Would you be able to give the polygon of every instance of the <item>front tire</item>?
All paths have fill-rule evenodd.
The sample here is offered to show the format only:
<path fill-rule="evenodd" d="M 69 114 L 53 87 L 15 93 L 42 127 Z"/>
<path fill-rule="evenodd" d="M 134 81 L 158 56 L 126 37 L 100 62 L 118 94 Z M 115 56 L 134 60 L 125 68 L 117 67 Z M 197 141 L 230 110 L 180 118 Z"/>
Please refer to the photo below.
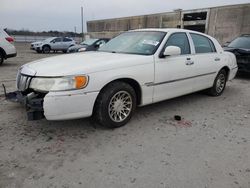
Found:
<path fill-rule="evenodd" d="M 126 124 L 131 118 L 134 111 L 136 107 L 136 94 L 134 89 L 128 84 L 123 82 L 118 81 L 116 82 L 111 83 L 102 90 L 97 99 L 94 110 L 94 116 L 96 121 L 103 126 L 107 128 L 117 128 L 122 126 Z"/>
<path fill-rule="evenodd" d="M 51 48 L 49 47 L 51 46 L 44 46 L 42 51 L 44 51 L 42 52 L 46 54 L 50 53 Z"/>
<path fill-rule="evenodd" d="M 223 92 L 226 86 L 227 76 L 227 74 L 225 70 L 223 69 L 221 70 L 220 70 L 214 81 L 213 87 L 208 90 L 208 94 L 212 96 L 220 96 Z"/>
<path fill-rule="evenodd" d="M 4 57 L 3 53 L 0 52 L 0 65 L 2 65 L 4 61 Z"/>

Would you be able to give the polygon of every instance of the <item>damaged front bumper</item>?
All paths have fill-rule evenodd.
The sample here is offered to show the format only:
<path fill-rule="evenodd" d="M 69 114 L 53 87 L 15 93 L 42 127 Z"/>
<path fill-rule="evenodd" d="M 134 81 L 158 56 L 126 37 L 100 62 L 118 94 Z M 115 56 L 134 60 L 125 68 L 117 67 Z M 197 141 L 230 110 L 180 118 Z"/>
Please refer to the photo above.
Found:
<path fill-rule="evenodd" d="M 44 97 L 42 94 L 33 92 L 26 94 L 20 91 L 18 91 L 7 93 L 5 88 L 3 84 L 5 95 L 6 100 L 13 102 L 15 102 L 20 103 L 26 107 L 28 120 L 39 120 L 45 118 L 44 113 L 43 105 Z"/>

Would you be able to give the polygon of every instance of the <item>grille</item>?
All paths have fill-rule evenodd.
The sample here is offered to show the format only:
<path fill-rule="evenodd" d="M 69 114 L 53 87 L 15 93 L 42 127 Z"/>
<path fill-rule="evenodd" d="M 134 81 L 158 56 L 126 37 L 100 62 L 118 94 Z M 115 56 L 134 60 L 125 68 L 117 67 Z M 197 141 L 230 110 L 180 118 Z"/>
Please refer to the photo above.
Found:
<path fill-rule="evenodd" d="M 32 77 L 25 75 L 20 74 L 22 73 L 18 73 L 17 80 L 17 87 L 19 91 L 24 91 L 29 88 L 30 82 L 32 78 Z"/>

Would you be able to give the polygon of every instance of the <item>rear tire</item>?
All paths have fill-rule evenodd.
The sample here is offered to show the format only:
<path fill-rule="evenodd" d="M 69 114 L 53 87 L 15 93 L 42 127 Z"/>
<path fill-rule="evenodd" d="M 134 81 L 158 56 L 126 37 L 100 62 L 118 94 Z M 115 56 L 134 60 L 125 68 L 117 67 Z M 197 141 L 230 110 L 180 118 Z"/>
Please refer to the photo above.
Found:
<path fill-rule="evenodd" d="M 0 67 L 2 65 L 4 61 L 4 57 L 3 53 L 0 52 Z"/>
<path fill-rule="evenodd" d="M 107 128 L 117 128 L 122 126 L 126 124 L 131 118 L 133 113 L 134 113 L 136 106 L 136 94 L 133 88 L 128 84 L 123 82 L 118 81 L 116 82 L 111 83 L 103 89 L 97 98 L 95 105 L 94 111 L 94 115 L 93 116 L 98 123 Z"/>
<path fill-rule="evenodd" d="M 51 46 L 44 46 L 42 51 L 44 51 L 42 52 L 46 54 L 50 53 L 51 48 L 49 47 Z"/>
<path fill-rule="evenodd" d="M 212 96 L 220 96 L 223 92 L 226 86 L 227 76 L 227 74 L 225 70 L 223 69 L 221 70 L 220 70 L 214 81 L 213 87 L 212 87 L 208 90 L 208 94 Z"/>

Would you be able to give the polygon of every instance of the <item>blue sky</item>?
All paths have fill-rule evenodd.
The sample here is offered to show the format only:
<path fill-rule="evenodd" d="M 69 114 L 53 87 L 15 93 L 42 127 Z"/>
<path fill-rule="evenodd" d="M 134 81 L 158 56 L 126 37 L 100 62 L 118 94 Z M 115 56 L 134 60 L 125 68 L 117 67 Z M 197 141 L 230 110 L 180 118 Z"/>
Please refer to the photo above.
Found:
<path fill-rule="evenodd" d="M 200 1 L 194 0 L 176 0 L 172 1 L 168 0 L 99 0 L 52 0 L 0 0 L 0 28 L 27 29 L 37 31 L 59 30 L 60 31 L 74 31 L 75 26 L 80 33 L 81 28 L 80 6 L 84 6 L 84 22 L 91 20 L 111 18 L 138 15 L 149 14 L 163 12 L 169 12 L 179 8 L 186 10 L 190 9 L 211 7 L 234 4 L 250 3 L 250 0 L 204 0 Z M 84 28 L 86 31 L 86 24 Z"/>

